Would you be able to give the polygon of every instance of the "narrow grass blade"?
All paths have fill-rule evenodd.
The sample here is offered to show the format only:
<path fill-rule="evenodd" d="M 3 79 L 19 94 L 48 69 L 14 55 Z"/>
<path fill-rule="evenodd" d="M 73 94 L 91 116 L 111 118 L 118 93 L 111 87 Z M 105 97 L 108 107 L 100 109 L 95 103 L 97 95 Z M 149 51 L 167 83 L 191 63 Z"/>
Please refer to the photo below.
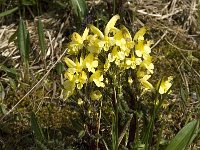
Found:
<path fill-rule="evenodd" d="M 18 30 L 16 30 L 10 37 L 8 41 L 8 43 L 10 43 L 16 40 L 17 38 Z"/>
<path fill-rule="evenodd" d="M 28 34 L 25 26 L 24 23 L 23 19 L 20 19 L 20 22 L 18 28 L 17 40 L 19 49 L 20 51 L 21 58 L 23 62 L 24 65 L 27 66 L 28 66 L 29 50 L 28 45 L 30 40 L 29 38 L 29 34 Z"/>
<path fill-rule="evenodd" d="M 86 15 L 87 15 L 88 11 L 87 5 L 85 0 L 70 0 L 71 2 L 71 4 L 75 14 L 77 15 L 78 18 L 79 16 L 81 23 Z"/>
<path fill-rule="evenodd" d="M 35 5 L 36 4 L 35 0 L 21 0 L 21 4 L 24 5 Z"/>
<path fill-rule="evenodd" d="M 1 82 L 0 83 L 0 101 L 4 100 L 5 96 L 5 91 L 3 86 Z"/>
<path fill-rule="evenodd" d="M 189 123 L 180 130 L 176 136 L 175 136 L 167 147 L 166 150 L 186 150 L 189 144 L 190 145 L 194 139 L 197 135 L 199 131 L 199 120 L 195 120 Z"/>
<path fill-rule="evenodd" d="M 36 114 L 32 112 L 30 116 L 31 118 L 30 117 L 31 121 L 30 119 L 31 123 L 31 127 L 37 140 L 41 141 L 39 142 L 44 142 L 45 140 L 45 138 L 41 128 L 35 115 Z"/>
<path fill-rule="evenodd" d="M 27 66 L 29 64 L 29 60 L 30 46 L 30 35 L 28 31 L 26 37 L 26 41 L 25 45 L 26 43 L 25 47 L 26 45 L 25 54 L 25 59 Z"/>
<path fill-rule="evenodd" d="M 15 68 L 9 68 L 4 65 L 0 63 L 0 70 L 4 71 L 5 72 L 6 72 L 9 77 L 13 77 L 13 78 L 17 76 L 17 70 L 16 72 Z"/>
<path fill-rule="evenodd" d="M 18 10 L 18 7 L 15 7 L 15 8 L 8 10 L 4 12 L 0 13 L 0 17 L 3 17 L 9 15 Z"/>
<path fill-rule="evenodd" d="M 38 29 L 39 43 L 41 51 L 42 57 L 43 60 L 45 58 L 46 48 L 44 34 L 43 26 L 41 20 L 41 18 L 39 18 L 38 23 Z"/>

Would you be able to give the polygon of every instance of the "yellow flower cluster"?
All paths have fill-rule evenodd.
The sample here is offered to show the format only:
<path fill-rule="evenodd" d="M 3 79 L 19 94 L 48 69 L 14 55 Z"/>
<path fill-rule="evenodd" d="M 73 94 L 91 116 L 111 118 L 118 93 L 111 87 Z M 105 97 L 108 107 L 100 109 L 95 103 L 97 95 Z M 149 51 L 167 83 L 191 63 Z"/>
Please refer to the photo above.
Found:
<path fill-rule="evenodd" d="M 143 38 L 146 32 L 146 27 L 141 28 L 135 35 L 133 38 L 128 30 L 124 25 L 119 28 L 115 27 L 117 21 L 121 17 L 118 15 L 114 15 L 107 24 L 105 28 L 104 33 L 94 26 L 90 25 L 85 29 L 83 34 L 81 35 L 75 32 L 72 35 L 71 41 L 68 46 L 68 56 L 64 59 L 68 68 L 65 74 L 66 79 L 64 86 L 64 97 L 67 98 L 73 94 L 76 88 L 80 90 L 85 83 L 92 82 L 98 87 L 105 87 L 104 75 L 109 71 L 111 66 L 115 65 L 119 70 L 136 69 L 138 78 L 144 90 L 153 90 L 152 84 L 148 81 L 152 74 L 153 74 L 154 66 L 152 62 L 152 58 L 150 55 L 151 51 L 150 47 L 152 43 L 151 41 L 147 41 Z M 100 92 L 96 92 L 94 97 L 94 93 L 90 95 L 92 99 L 98 99 L 102 96 Z M 163 93 L 163 90 L 160 92 Z"/>

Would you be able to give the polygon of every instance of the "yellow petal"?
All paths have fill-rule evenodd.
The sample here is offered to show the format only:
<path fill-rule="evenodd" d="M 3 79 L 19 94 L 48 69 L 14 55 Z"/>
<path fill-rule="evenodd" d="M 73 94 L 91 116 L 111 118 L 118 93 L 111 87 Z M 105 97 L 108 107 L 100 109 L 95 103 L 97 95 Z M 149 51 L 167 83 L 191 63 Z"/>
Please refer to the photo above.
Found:
<path fill-rule="evenodd" d="M 115 25 L 117 20 L 121 18 L 120 17 L 119 15 L 114 15 L 116 16 L 113 16 L 107 24 L 105 30 L 105 36 L 108 36 L 108 34 L 112 28 L 114 28 Z"/>
<path fill-rule="evenodd" d="M 83 41 L 82 42 L 82 37 L 76 32 L 75 31 L 72 35 L 72 39 L 71 37 L 72 41 L 75 41 L 81 44 Z"/>
<path fill-rule="evenodd" d="M 66 57 L 65 56 L 64 60 L 66 64 L 69 68 L 73 68 L 76 67 L 76 64 L 70 59 Z"/>
<path fill-rule="evenodd" d="M 143 37 L 147 30 L 146 27 L 142 27 L 136 34 L 135 33 L 134 40 L 138 40 L 139 38 Z"/>
<path fill-rule="evenodd" d="M 83 41 L 86 40 L 87 37 L 89 32 L 89 29 L 86 27 L 82 36 L 82 39 Z"/>
<path fill-rule="evenodd" d="M 104 36 L 102 32 L 96 27 L 92 25 L 90 25 L 90 28 L 93 33 L 97 35 L 102 39 L 104 38 Z"/>

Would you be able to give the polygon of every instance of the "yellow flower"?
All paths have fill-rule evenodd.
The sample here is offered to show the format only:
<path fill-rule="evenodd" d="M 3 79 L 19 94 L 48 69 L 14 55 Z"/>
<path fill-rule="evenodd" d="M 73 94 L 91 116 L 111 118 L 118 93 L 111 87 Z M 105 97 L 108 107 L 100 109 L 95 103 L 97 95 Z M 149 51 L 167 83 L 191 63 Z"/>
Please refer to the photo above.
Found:
<path fill-rule="evenodd" d="M 99 37 L 100 37 L 101 40 L 99 42 L 96 38 L 93 42 L 91 42 L 89 50 L 90 52 L 91 50 L 99 52 L 101 49 L 102 48 L 106 51 L 108 51 L 110 47 L 114 45 L 114 39 L 113 37 L 109 37 L 109 32 L 118 31 L 118 29 L 114 27 L 116 23 L 117 20 L 120 19 L 119 15 L 114 15 L 116 16 L 113 16 L 107 24 L 104 31 L 104 34 L 96 27 L 92 25 L 90 25 L 90 28 L 93 33 Z M 99 48 L 99 49 L 97 48 L 98 46 Z"/>
<path fill-rule="evenodd" d="M 90 81 L 94 81 L 94 83 L 95 83 L 97 87 L 104 87 L 105 85 L 103 82 L 103 78 L 104 80 L 102 73 L 101 75 L 101 71 L 99 70 L 98 70 L 92 74 L 90 78 Z"/>
<path fill-rule="evenodd" d="M 94 90 L 96 91 L 92 91 L 90 94 L 90 98 L 93 100 L 99 100 L 102 96 L 101 92 L 98 90 Z"/>
<path fill-rule="evenodd" d="M 105 43 L 103 40 L 98 39 L 97 35 L 90 35 L 88 38 L 89 42 L 87 47 L 89 52 L 97 54 L 99 54 L 103 48 Z"/>
<path fill-rule="evenodd" d="M 83 59 L 84 58 L 80 57 L 80 63 L 76 58 L 76 62 L 75 62 L 70 59 L 66 57 L 65 59 L 64 59 L 66 64 L 69 68 L 68 69 L 69 72 L 73 73 L 82 71 L 83 67 Z"/>
<path fill-rule="evenodd" d="M 104 34 L 106 35 L 104 36 L 108 36 L 109 32 L 113 29 L 114 29 L 114 27 L 118 19 L 120 19 L 120 16 L 118 15 L 114 15 L 116 16 L 113 16 L 107 24 L 105 28 Z"/>
<path fill-rule="evenodd" d="M 147 44 L 144 44 L 144 41 L 138 41 L 138 42 L 135 46 L 135 52 L 138 57 L 143 57 L 145 59 L 148 57 L 151 52 L 151 50 L 150 46 L 152 42 L 148 41 Z"/>
<path fill-rule="evenodd" d="M 135 58 L 134 54 L 133 56 L 132 54 L 131 58 L 125 58 L 125 66 L 124 64 L 125 68 L 125 69 L 129 69 L 130 68 L 135 69 L 136 67 L 136 65 L 140 65 L 142 61 L 141 58 Z"/>
<path fill-rule="evenodd" d="M 123 37 L 122 31 L 120 30 L 114 35 L 115 43 L 115 44 L 121 48 L 121 49 L 125 50 L 126 48 L 126 41 Z"/>
<path fill-rule="evenodd" d="M 104 35 L 103 34 L 98 28 L 93 25 L 90 25 L 90 28 L 93 33 L 97 35 L 102 39 L 104 39 Z"/>
<path fill-rule="evenodd" d="M 144 59 L 140 65 L 140 67 L 143 67 L 147 69 L 148 70 L 148 74 L 151 73 L 149 74 L 153 74 L 154 66 L 152 62 L 152 58 L 149 54 L 148 56 L 145 60 Z"/>
<path fill-rule="evenodd" d="M 79 74 L 77 77 L 75 82 L 77 83 L 77 87 L 78 89 L 82 89 L 84 83 L 85 84 L 87 80 L 87 74 L 83 71 L 80 73 Z"/>
<path fill-rule="evenodd" d="M 124 26 L 122 26 L 121 30 L 124 38 L 126 41 L 126 46 L 128 49 L 132 49 L 134 46 L 134 40 L 133 42 L 132 37 L 130 33 L 126 27 Z"/>
<path fill-rule="evenodd" d="M 125 55 L 124 52 L 120 51 L 120 48 L 117 46 L 115 46 L 112 51 L 112 52 L 108 54 L 108 59 L 111 63 L 112 62 L 116 60 L 116 65 L 120 65 L 118 64 L 119 62 L 119 60 L 124 60 L 125 59 Z"/>
<path fill-rule="evenodd" d="M 130 50 L 131 49 L 134 47 L 134 41 L 133 43 L 132 38 L 128 30 L 125 26 L 122 26 L 121 30 L 118 30 L 114 36 L 115 44 L 120 47 L 121 51 L 124 52 L 125 56 L 129 56 Z"/>
<path fill-rule="evenodd" d="M 94 55 L 92 53 L 88 54 L 88 56 L 84 59 L 84 63 L 89 72 L 95 73 L 93 72 L 95 72 L 95 68 L 98 66 L 98 61 L 96 60 L 94 60 Z"/>
<path fill-rule="evenodd" d="M 87 75 L 82 69 L 84 68 L 83 63 L 83 59 L 84 58 L 80 57 L 80 63 L 76 58 L 76 63 L 71 60 L 72 59 L 66 58 L 65 57 L 65 61 L 68 67 L 69 67 L 65 73 L 65 77 L 70 81 L 75 83 L 78 89 L 80 89 L 84 86 L 82 85 L 85 84 L 87 80 Z"/>
<path fill-rule="evenodd" d="M 142 40 L 143 42 L 144 38 L 144 34 L 145 34 L 147 30 L 146 27 L 142 27 L 135 35 L 134 37 L 134 41 L 141 41 Z"/>
<path fill-rule="evenodd" d="M 144 75 L 144 77 L 140 79 L 139 79 L 141 83 L 145 90 L 153 90 L 154 88 L 150 82 L 148 81 L 147 80 L 152 76 L 150 75 Z"/>
<path fill-rule="evenodd" d="M 82 49 L 84 44 L 83 43 L 87 38 L 89 31 L 89 30 L 87 27 L 84 31 L 84 32 L 82 36 L 80 35 L 76 32 L 73 33 L 71 39 L 72 41 L 69 43 L 68 47 L 69 49 L 68 53 L 71 54 L 76 54 L 78 53 L 80 49 Z"/>
<path fill-rule="evenodd" d="M 166 77 L 162 79 L 161 84 L 159 81 L 157 85 L 160 83 L 159 92 L 160 94 L 164 94 L 165 93 L 169 90 L 172 85 L 172 83 L 171 83 L 173 79 L 173 77 L 171 76 L 167 78 Z"/>

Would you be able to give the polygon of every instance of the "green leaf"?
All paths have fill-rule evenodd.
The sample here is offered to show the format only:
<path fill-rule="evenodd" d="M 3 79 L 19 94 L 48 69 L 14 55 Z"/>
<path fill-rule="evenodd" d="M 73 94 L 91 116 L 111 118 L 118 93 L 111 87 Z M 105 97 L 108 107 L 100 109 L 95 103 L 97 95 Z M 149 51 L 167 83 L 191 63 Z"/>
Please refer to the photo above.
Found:
<path fill-rule="evenodd" d="M 83 21 L 84 17 L 88 14 L 88 10 L 87 5 L 85 1 L 86 0 L 69 0 L 71 1 L 71 5 L 73 9 L 75 14 L 76 14 L 76 16 L 80 18 L 81 22 Z"/>
<path fill-rule="evenodd" d="M 195 120 L 189 123 L 180 130 L 176 136 L 175 136 L 167 147 L 166 150 L 186 150 L 187 148 L 192 142 L 197 135 L 199 131 L 199 120 Z"/>
<path fill-rule="evenodd" d="M 24 5 L 35 5 L 36 4 L 35 0 L 21 0 L 21 4 Z"/>
<path fill-rule="evenodd" d="M 0 113 L 5 114 L 7 113 L 6 107 L 7 109 L 6 105 L 2 104 L 0 104 Z"/>
<path fill-rule="evenodd" d="M 39 39 L 39 43 L 41 50 L 42 57 L 45 58 L 45 54 L 46 48 L 44 35 L 43 26 L 41 20 L 41 18 L 39 18 L 38 23 L 38 31 Z"/>
<path fill-rule="evenodd" d="M 9 68 L 4 65 L 0 63 L 0 70 L 2 70 L 7 73 L 7 75 L 12 77 L 16 77 L 17 73 L 15 69 L 16 68 Z"/>
<path fill-rule="evenodd" d="M 79 138 L 83 138 L 85 135 L 85 130 L 81 130 L 78 135 Z"/>
<path fill-rule="evenodd" d="M 9 79 L 8 77 L 10 85 L 14 91 L 15 90 L 17 89 L 17 84 L 15 80 L 9 77 Z"/>
<path fill-rule="evenodd" d="M 18 10 L 18 7 L 15 7 L 15 8 L 8 10 L 4 12 L 0 13 L 0 17 L 3 17 L 7 15 L 11 14 L 17 10 Z"/>
<path fill-rule="evenodd" d="M 57 63 L 55 68 L 57 73 L 60 75 L 61 74 L 66 70 L 64 63 L 60 62 L 58 63 Z"/>
<path fill-rule="evenodd" d="M 23 62 L 24 65 L 25 63 L 25 66 L 28 66 L 29 61 L 29 57 L 30 43 L 30 38 L 29 34 L 26 29 L 23 19 L 20 19 L 19 25 L 18 28 L 17 40 L 19 49 L 20 51 L 21 58 Z"/>
<path fill-rule="evenodd" d="M 31 118 L 30 117 L 31 121 L 31 127 L 37 140 L 41 141 L 39 142 L 44 142 L 45 140 L 45 138 L 41 128 L 36 117 L 34 112 L 32 112 L 30 116 Z"/>

